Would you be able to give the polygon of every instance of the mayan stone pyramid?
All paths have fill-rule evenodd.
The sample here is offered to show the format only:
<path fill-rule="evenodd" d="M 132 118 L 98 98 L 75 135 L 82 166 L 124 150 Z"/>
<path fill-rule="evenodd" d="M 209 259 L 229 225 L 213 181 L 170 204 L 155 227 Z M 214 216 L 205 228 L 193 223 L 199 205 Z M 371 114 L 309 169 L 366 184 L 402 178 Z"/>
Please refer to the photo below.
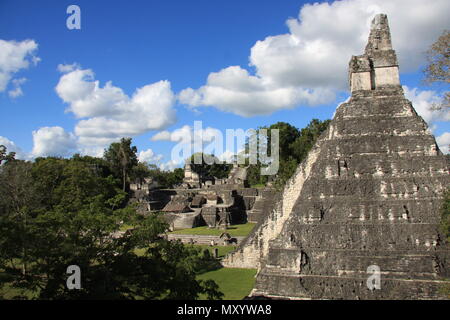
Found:
<path fill-rule="evenodd" d="M 350 100 L 338 107 L 329 128 L 321 137 L 286 187 L 273 211 L 241 248 L 224 262 L 232 266 L 251 266 L 245 261 L 253 261 L 253 266 L 260 268 L 252 296 L 317 299 L 432 299 L 441 297 L 439 290 L 444 285 L 443 278 L 449 276 L 449 250 L 439 228 L 443 191 L 450 186 L 449 171 L 449 158 L 441 153 L 425 122 L 415 111 L 410 101 L 406 99 L 400 84 L 397 57 L 392 47 L 387 15 L 379 14 L 373 19 L 368 43 L 364 55 L 352 57 L 349 66 Z M 379 266 L 381 283 L 379 289 L 367 285 L 369 267 Z"/>

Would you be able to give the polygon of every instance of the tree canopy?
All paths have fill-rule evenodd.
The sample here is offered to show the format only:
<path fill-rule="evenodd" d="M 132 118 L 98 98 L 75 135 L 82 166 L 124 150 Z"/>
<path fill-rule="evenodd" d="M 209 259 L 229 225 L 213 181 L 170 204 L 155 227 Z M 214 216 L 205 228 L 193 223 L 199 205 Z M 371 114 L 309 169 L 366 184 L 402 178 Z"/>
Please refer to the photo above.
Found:
<path fill-rule="evenodd" d="M 427 52 L 427 64 L 424 71 L 425 75 L 425 81 L 429 83 L 440 83 L 446 85 L 448 85 L 450 81 L 450 31 L 445 29 L 442 34 Z M 444 94 L 444 97 L 440 105 L 435 107 L 442 108 L 450 108 L 450 92 L 446 91 Z"/>
<path fill-rule="evenodd" d="M 37 299 L 196 299 L 202 293 L 211 298 L 220 298 L 221 294 L 215 282 L 196 280 L 196 274 L 216 264 L 215 260 L 196 249 L 185 246 L 178 242 L 171 242 L 162 237 L 169 226 L 156 214 L 144 216 L 137 214 L 135 208 L 127 203 L 126 194 L 117 178 L 111 173 L 106 160 L 76 155 L 72 159 L 40 158 L 32 162 L 16 160 L 5 163 L 0 171 L 0 260 L 0 298 Z M 67 269 L 72 264 L 81 268 L 81 290 L 69 290 L 66 285 Z M 134 226 L 125 233 L 121 232 L 122 225 Z M 6 294 L 3 288 L 9 289 Z"/>
<path fill-rule="evenodd" d="M 208 177 L 214 177 L 220 179 L 227 178 L 232 167 L 232 165 L 223 162 L 213 155 L 201 153 L 195 153 L 188 158 L 187 162 L 191 164 L 191 167 L 193 171 L 203 176 Z M 201 163 L 195 163 L 195 158 L 201 159 Z"/>
<path fill-rule="evenodd" d="M 317 119 L 313 119 L 306 127 L 300 130 L 286 122 L 278 122 L 269 126 L 262 127 L 257 130 L 267 129 L 267 134 L 270 138 L 270 130 L 279 129 L 279 160 L 280 162 L 277 176 L 270 178 L 274 180 L 275 186 L 279 189 L 283 187 L 286 182 L 293 174 L 298 166 L 305 158 L 317 139 L 328 126 L 330 120 L 321 121 Z M 259 162 L 256 164 L 250 164 L 248 171 L 248 178 L 250 185 L 266 184 L 270 180 L 268 176 L 260 174 L 263 164 Z M 248 142 L 247 147 L 248 150 Z"/>
<path fill-rule="evenodd" d="M 0 165 L 3 163 L 10 161 L 15 159 L 15 152 L 11 152 L 7 153 L 7 150 L 5 146 L 4 145 L 0 145 Z"/>
<path fill-rule="evenodd" d="M 135 146 L 131 146 L 132 140 L 131 138 L 122 138 L 120 142 L 116 142 L 111 144 L 107 150 L 105 150 L 104 155 L 105 160 L 109 163 L 112 170 L 115 175 L 122 177 L 122 190 L 125 191 L 129 176 L 132 169 L 138 164 L 137 153 L 137 149 Z"/>
<path fill-rule="evenodd" d="M 178 168 L 170 172 L 160 170 L 157 166 L 139 162 L 131 138 L 124 138 L 119 142 L 113 143 L 105 151 L 103 158 L 75 155 L 69 159 L 52 157 L 36 158 L 33 162 L 14 159 L 16 155 L 0 145 L 0 281 L 0 297 L 39 299 L 195 299 L 202 295 L 212 298 L 220 298 L 221 294 L 215 282 L 196 280 L 200 272 L 217 267 L 217 261 L 204 252 L 177 242 L 168 241 L 163 236 L 169 227 L 158 214 L 143 215 L 137 214 L 135 206 L 128 201 L 129 196 L 127 185 L 131 179 L 151 177 L 157 180 L 162 187 L 170 188 L 180 183 L 184 176 L 183 168 Z M 318 137 L 326 128 L 329 121 L 314 120 L 305 128 L 300 130 L 286 123 L 280 122 L 264 128 L 280 130 L 280 169 L 275 179 L 276 185 L 282 186 L 293 173 L 300 162 L 304 159 Z M 215 161 L 209 165 L 201 153 L 202 163 L 191 161 L 194 171 L 205 176 L 224 178 L 229 175 L 231 165 L 220 162 L 215 156 L 207 155 Z M 69 290 L 66 285 L 67 269 L 69 265 L 78 265 L 81 270 L 82 286 L 80 290 Z M 260 164 L 249 166 L 249 178 L 253 184 L 267 182 L 267 176 L 260 176 Z M 122 226 L 133 226 L 125 232 Z M 2 288 L 9 288 L 8 294 Z"/>

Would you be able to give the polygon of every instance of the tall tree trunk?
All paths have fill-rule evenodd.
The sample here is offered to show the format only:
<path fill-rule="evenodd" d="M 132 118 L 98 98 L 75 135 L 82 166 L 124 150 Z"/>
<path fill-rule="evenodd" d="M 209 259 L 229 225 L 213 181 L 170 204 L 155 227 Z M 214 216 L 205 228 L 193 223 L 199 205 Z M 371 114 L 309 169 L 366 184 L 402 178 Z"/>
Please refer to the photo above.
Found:
<path fill-rule="evenodd" d="M 126 169 L 127 168 L 123 167 L 123 190 L 125 193 L 126 189 Z"/>
<path fill-rule="evenodd" d="M 126 189 L 126 171 L 128 163 L 127 155 L 125 152 L 124 148 L 123 143 L 121 143 L 119 148 L 120 160 L 122 166 L 123 178 L 123 190 L 125 193 Z"/>
<path fill-rule="evenodd" d="M 22 210 L 23 218 L 22 216 L 23 221 L 23 225 L 22 244 L 22 272 L 23 276 L 26 276 L 27 272 L 27 265 L 26 260 L 27 262 L 26 243 L 26 239 L 25 239 L 27 223 L 27 215 Z"/>

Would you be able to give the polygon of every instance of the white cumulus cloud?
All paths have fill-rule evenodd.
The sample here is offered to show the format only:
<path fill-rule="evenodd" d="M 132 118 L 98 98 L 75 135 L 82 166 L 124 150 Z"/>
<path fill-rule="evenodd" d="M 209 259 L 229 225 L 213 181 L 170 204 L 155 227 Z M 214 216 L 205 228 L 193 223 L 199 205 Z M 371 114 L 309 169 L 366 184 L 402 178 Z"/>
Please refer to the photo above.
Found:
<path fill-rule="evenodd" d="M 232 163 L 236 161 L 237 159 L 237 154 L 231 151 L 227 150 L 225 152 L 220 155 L 217 156 L 217 158 L 221 161 L 225 162 L 226 163 Z"/>
<path fill-rule="evenodd" d="M 450 108 L 436 108 L 436 105 L 440 103 L 442 97 L 436 92 L 432 90 L 421 90 L 417 88 L 408 88 L 407 86 L 403 86 L 406 98 L 411 101 L 415 110 L 427 123 L 432 132 L 438 130 L 438 122 L 446 122 L 450 121 Z M 441 151 L 445 154 L 449 154 L 450 136 L 450 132 L 446 132 L 436 137 L 436 141 Z"/>
<path fill-rule="evenodd" d="M 77 63 L 70 65 L 59 65 L 58 70 L 64 73 L 61 77 L 55 89 L 60 98 L 68 104 L 67 111 L 73 113 L 79 120 L 74 131 L 81 146 L 104 146 L 122 137 L 135 136 L 153 130 L 160 130 L 176 122 L 176 113 L 173 107 L 176 100 L 169 81 L 160 81 L 136 89 L 132 96 L 125 94 L 121 88 L 115 86 L 109 81 L 102 87 L 91 69 L 81 69 Z"/>
<path fill-rule="evenodd" d="M 441 151 L 445 154 L 449 154 L 450 152 L 450 132 L 446 132 L 436 138 L 437 143 Z"/>
<path fill-rule="evenodd" d="M 29 159 L 30 156 L 26 153 L 12 141 L 5 137 L 1 136 L 0 137 L 0 145 L 2 145 L 6 147 L 7 151 L 7 153 L 11 152 L 15 152 L 16 153 L 15 158 L 18 159 L 25 160 Z"/>
<path fill-rule="evenodd" d="M 77 148 L 76 140 L 75 136 L 71 133 L 66 132 L 62 127 L 57 126 L 53 127 L 43 127 L 37 130 L 32 132 L 33 138 L 33 146 L 32 155 L 33 157 L 48 156 L 54 156 L 65 157 L 71 155 Z"/>
<path fill-rule="evenodd" d="M 105 149 L 105 147 L 103 146 L 87 146 L 79 145 L 78 143 L 77 152 L 84 156 L 85 155 L 95 157 L 99 157 L 99 158 L 103 157 Z"/>
<path fill-rule="evenodd" d="M 175 131 L 170 132 L 166 130 L 158 133 L 154 135 L 151 139 L 153 141 L 164 141 L 179 142 L 189 144 L 197 142 L 200 143 L 207 143 L 213 141 L 215 137 L 222 134 L 220 130 L 211 127 L 195 129 L 191 126 L 185 124 L 183 127 L 173 130 Z"/>
<path fill-rule="evenodd" d="M 41 60 L 35 54 L 38 48 L 38 44 L 33 40 L 25 40 L 20 42 L 12 40 L 8 41 L 0 39 L 0 93 L 6 90 L 10 82 L 13 78 L 15 74 L 22 70 L 29 68 L 30 64 L 35 65 Z M 15 88 L 9 91 L 9 95 L 14 98 L 23 94 L 20 86 L 25 80 L 25 78 L 21 78 L 18 82 L 14 83 Z"/>
<path fill-rule="evenodd" d="M 159 166 L 160 170 L 165 171 L 172 171 L 177 168 L 179 168 L 181 164 L 178 162 L 174 160 L 170 160 L 164 163 L 161 163 Z"/>
<path fill-rule="evenodd" d="M 139 152 L 138 156 L 138 160 L 141 162 L 152 163 L 159 162 L 163 157 L 163 155 L 159 154 L 155 154 L 153 150 L 151 149 L 146 149 L 148 150 L 143 150 Z"/>
<path fill-rule="evenodd" d="M 223 111 L 230 112 L 247 117 L 255 115 L 269 114 L 278 110 L 288 108 L 292 108 L 301 103 L 309 105 L 314 105 L 321 104 L 333 101 L 335 97 L 334 93 L 330 90 L 326 88 L 316 88 L 310 89 L 292 86 L 280 86 L 276 84 L 268 82 L 263 78 L 249 75 L 248 71 L 238 66 L 232 66 L 215 73 L 211 73 L 208 77 L 206 85 L 196 90 L 188 88 L 180 92 L 179 97 L 180 102 L 187 104 L 193 107 L 206 106 L 214 106 Z"/>
<path fill-rule="evenodd" d="M 57 66 L 57 70 L 62 73 L 65 73 L 73 71 L 80 68 L 80 65 L 78 63 L 75 63 L 71 64 L 60 64 Z"/>
<path fill-rule="evenodd" d="M 450 121 L 450 109 L 446 108 L 438 109 L 433 106 L 441 101 L 441 97 L 436 91 L 430 90 L 421 90 L 417 88 L 408 88 L 407 86 L 403 86 L 404 91 L 406 98 L 412 102 L 414 108 L 419 115 L 426 121 L 432 131 L 435 129 L 435 121 Z"/>
<path fill-rule="evenodd" d="M 14 89 L 12 89 L 8 91 L 8 95 L 12 98 L 16 98 L 21 96 L 23 95 L 23 91 L 22 90 L 21 85 L 27 81 L 27 79 L 25 78 L 20 78 L 18 79 L 13 79 L 12 82 Z"/>
<path fill-rule="evenodd" d="M 450 24 L 448 17 L 450 10 L 450 2 L 446 0 L 398 0 L 394 1 L 376 0 L 344 0 L 303 5 L 298 16 L 287 20 L 288 32 L 280 35 L 270 36 L 256 43 L 251 49 L 250 58 L 250 66 L 254 68 L 254 75 L 240 66 L 231 66 L 210 74 L 205 85 L 197 89 L 187 88 L 178 95 L 181 102 L 191 107 L 212 106 L 224 111 L 246 116 L 269 114 L 278 110 L 296 107 L 301 104 L 316 105 L 333 102 L 336 91 L 347 90 L 347 68 L 351 56 L 361 54 L 367 41 L 371 21 L 376 13 L 386 13 L 389 19 L 394 47 L 399 57 L 401 71 L 415 71 L 424 61 L 424 52 Z"/>
<path fill-rule="evenodd" d="M 171 151 L 171 157 L 170 164 L 179 166 L 183 164 L 188 157 L 197 152 L 202 152 L 209 154 L 222 155 L 223 153 L 224 144 L 225 140 L 221 131 L 215 128 L 210 127 L 202 128 L 201 122 L 196 122 L 192 128 L 192 126 L 186 125 L 171 132 L 167 131 L 162 131 L 154 135 L 151 139 L 153 141 L 164 141 L 175 142 L 176 144 Z"/>

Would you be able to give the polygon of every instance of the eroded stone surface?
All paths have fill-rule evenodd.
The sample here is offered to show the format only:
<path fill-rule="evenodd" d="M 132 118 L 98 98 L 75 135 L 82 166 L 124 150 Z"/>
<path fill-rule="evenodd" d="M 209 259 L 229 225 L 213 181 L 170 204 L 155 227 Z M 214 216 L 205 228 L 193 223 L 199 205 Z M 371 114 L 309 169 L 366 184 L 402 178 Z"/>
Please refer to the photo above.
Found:
<path fill-rule="evenodd" d="M 350 66 L 350 80 L 354 73 L 369 72 L 371 85 L 353 90 L 351 99 L 338 107 L 334 119 L 284 190 L 274 208 L 264 221 L 233 255 L 228 256 L 225 262 L 229 266 L 256 266 L 260 268 L 253 294 L 274 297 L 317 299 L 429 299 L 440 298 L 439 290 L 444 276 L 449 276 L 449 249 L 439 231 L 441 201 L 444 190 L 450 185 L 449 172 L 449 158 L 441 153 L 425 122 L 416 113 L 410 101 L 405 98 L 400 83 L 384 80 L 377 84 L 376 69 L 395 76 L 398 69 L 395 53 L 392 49 L 386 15 L 378 15 L 374 20 L 364 56 L 353 57 Z M 377 264 L 381 271 L 381 290 L 370 290 L 366 283 L 368 278 L 367 267 Z"/>
<path fill-rule="evenodd" d="M 371 90 L 379 88 L 388 87 L 399 86 L 400 84 L 398 65 L 396 54 L 392 47 L 390 31 L 388 23 L 387 16 L 383 14 L 378 14 L 372 22 L 369 40 L 363 55 L 352 57 L 349 64 L 349 80 L 351 93 L 361 90 Z"/>

